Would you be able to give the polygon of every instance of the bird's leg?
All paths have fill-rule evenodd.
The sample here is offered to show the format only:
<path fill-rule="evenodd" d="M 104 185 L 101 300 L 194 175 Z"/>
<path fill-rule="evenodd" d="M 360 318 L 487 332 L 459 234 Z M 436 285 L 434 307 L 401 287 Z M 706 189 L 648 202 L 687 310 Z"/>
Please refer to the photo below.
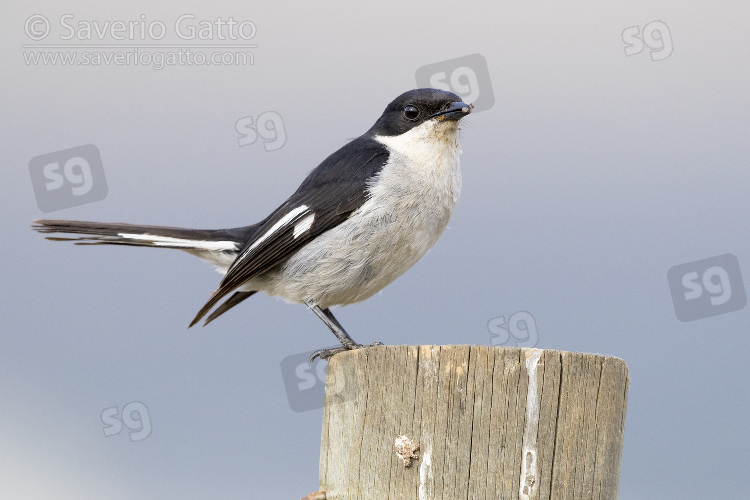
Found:
<path fill-rule="evenodd" d="M 329 328 L 337 338 L 342 345 L 343 346 L 350 346 L 353 348 L 361 347 L 360 344 L 356 343 L 347 333 L 328 308 L 322 309 L 318 305 L 313 302 L 307 302 L 306 304 Z"/>
<path fill-rule="evenodd" d="M 328 349 L 321 349 L 314 352 L 310 359 L 310 363 L 317 357 L 324 359 L 328 359 L 335 354 L 348 350 L 357 349 L 383 344 L 378 342 L 366 346 L 359 344 L 352 339 L 333 315 L 329 308 L 323 309 L 312 300 L 304 302 L 330 329 L 340 342 L 342 346 L 338 348 Z"/>

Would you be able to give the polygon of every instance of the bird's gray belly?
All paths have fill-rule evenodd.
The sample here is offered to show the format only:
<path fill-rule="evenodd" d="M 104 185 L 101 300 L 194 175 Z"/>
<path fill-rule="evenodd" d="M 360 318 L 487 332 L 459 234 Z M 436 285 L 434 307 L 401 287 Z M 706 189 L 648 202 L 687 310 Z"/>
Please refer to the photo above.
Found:
<path fill-rule="evenodd" d="M 323 308 L 337 305 L 345 305 L 365 300 L 385 287 L 417 262 L 434 244 L 447 224 L 452 207 L 429 211 L 413 206 L 397 208 L 365 210 L 318 237 L 293 255 L 282 265 L 252 282 L 251 286 L 293 302 L 302 302 L 313 299 Z"/>

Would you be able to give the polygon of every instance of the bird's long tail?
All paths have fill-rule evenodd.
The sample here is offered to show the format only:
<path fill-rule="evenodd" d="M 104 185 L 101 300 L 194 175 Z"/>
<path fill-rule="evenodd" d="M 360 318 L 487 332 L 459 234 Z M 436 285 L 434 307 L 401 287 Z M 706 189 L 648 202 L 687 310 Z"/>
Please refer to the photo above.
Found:
<path fill-rule="evenodd" d="M 257 230 L 257 225 L 230 229 L 208 230 L 133 224 L 40 219 L 34 221 L 32 228 L 40 233 L 49 234 L 67 234 L 76 236 L 47 236 L 47 239 L 57 241 L 71 241 L 79 245 L 121 245 L 147 247 L 180 249 L 197 256 L 215 265 L 220 272 L 225 273 L 243 247 L 252 237 Z M 255 293 L 254 291 L 238 291 L 213 312 L 206 321 L 207 324 Z"/>
<path fill-rule="evenodd" d="M 253 233 L 255 226 L 231 229 L 207 230 L 159 226 L 60 220 L 39 219 L 34 221 L 32 228 L 41 233 L 58 233 L 76 235 L 70 237 L 48 236 L 47 239 L 57 241 L 72 241 L 76 244 L 85 245 L 122 245 L 180 249 L 195 252 L 216 252 L 236 254 Z"/>

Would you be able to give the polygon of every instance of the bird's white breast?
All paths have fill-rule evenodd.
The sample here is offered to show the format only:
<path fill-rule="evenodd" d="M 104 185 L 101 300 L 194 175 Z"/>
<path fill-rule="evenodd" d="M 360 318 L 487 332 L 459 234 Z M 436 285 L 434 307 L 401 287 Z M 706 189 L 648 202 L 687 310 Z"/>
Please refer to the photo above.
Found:
<path fill-rule="evenodd" d="M 389 161 L 370 183 L 368 200 L 343 223 L 321 235 L 297 252 L 275 273 L 269 273 L 258 280 L 253 280 L 252 286 L 296 303 L 313 299 L 322 307 L 351 304 L 366 299 L 379 291 L 416 263 L 435 243 L 445 228 L 456 205 L 461 190 L 461 179 L 459 163 L 458 121 L 430 120 L 399 136 L 378 136 L 374 138 L 390 149 Z"/>

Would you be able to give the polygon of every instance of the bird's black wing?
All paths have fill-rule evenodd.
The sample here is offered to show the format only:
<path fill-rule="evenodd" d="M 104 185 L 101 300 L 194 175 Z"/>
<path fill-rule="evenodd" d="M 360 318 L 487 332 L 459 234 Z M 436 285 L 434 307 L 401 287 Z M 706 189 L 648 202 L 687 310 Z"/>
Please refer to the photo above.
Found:
<path fill-rule="evenodd" d="M 378 174 L 389 158 L 388 150 L 384 145 L 367 136 L 361 136 L 343 147 L 328 157 L 305 179 L 296 192 L 267 218 L 259 224 L 257 231 L 240 252 L 216 290 L 191 323 L 191 327 L 208 313 L 222 298 L 249 280 L 264 273 L 287 259 L 298 250 L 321 234 L 339 225 L 366 202 L 368 194 L 368 181 Z M 312 215 L 314 219 L 309 229 L 295 233 L 295 226 Z"/>
<path fill-rule="evenodd" d="M 232 295 L 211 313 L 206 319 L 204 323 L 204 326 L 208 324 L 218 317 L 256 293 L 255 291 L 235 291 Z"/>

